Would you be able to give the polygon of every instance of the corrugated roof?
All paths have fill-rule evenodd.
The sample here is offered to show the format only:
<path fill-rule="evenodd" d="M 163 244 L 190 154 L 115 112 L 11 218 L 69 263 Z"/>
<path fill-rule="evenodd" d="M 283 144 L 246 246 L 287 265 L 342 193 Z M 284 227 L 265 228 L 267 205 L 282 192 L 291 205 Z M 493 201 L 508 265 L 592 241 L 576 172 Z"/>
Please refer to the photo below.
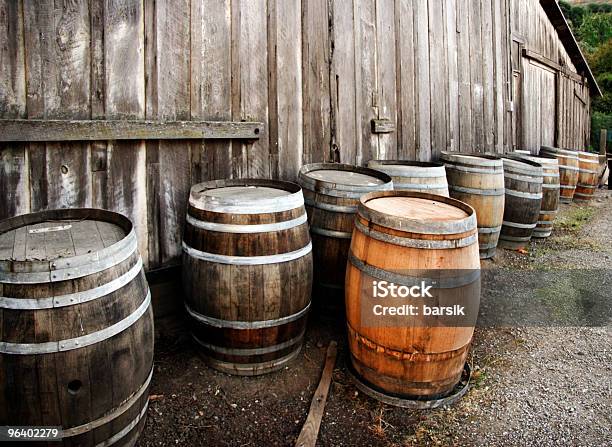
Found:
<path fill-rule="evenodd" d="M 592 95 L 597 95 L 602 96 L 602 93 L 592 72 L 579 46 L 559 5 L 557 0 L 539 0 L 549 19 L 555 28 L 559 37 L 579 74 L 586 76 L 589 82 L 590 91 Z"/>

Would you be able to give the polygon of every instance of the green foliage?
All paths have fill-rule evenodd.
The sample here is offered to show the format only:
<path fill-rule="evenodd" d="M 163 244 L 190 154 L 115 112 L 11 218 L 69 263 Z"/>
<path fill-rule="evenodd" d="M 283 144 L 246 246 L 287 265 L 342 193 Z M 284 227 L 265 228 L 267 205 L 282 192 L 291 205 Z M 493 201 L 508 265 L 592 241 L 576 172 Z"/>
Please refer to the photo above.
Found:
<path fill-rule="evenodd" d="M 612 38 L 612 14 L 608 13 L 588 13 L 583 18 L 580 27 L 577 29 L 576 36 L 583 46 L 589 53 L 597 51 L 598 46 Z"/>

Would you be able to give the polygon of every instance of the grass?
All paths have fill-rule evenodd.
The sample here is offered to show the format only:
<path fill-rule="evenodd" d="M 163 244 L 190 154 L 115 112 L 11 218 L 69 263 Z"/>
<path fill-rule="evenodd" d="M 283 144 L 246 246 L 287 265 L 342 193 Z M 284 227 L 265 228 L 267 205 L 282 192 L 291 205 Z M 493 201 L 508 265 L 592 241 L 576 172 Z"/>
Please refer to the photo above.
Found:
<path fill-rule="evenodd" d="M 595 209 L 592 207 L 585 206 L 581 207 L 574 207 L 565 214 L 560 216 L 555 220 L 554 225 L 556 228 L 566 230 L 572 232 L 577 232 L 581 230 L 583 226 L 589 222 L 595 214 Z"/>

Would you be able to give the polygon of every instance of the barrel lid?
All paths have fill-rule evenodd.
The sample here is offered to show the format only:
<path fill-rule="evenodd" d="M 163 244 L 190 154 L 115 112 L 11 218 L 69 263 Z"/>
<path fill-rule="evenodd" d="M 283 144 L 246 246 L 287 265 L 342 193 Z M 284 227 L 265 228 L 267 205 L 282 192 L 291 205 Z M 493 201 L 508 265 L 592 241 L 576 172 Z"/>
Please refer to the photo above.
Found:
<path fill-rule="evenodd" d="M 384 190 L 388 190 L 392 189 L 393 185 L 391 177 L 384 173 L 373 169 L 345 164 L 333 163 L 317 163 L 302 166 L 299 173 L 299 183 L 305 188 L 314 191 L 334 196 L 343 197 L 358 198 L 362 194 L 371 191 Z"/>
<path fill-rule="evenodd" d="M 388 166 L 407 166 L 414 167 L 431 168 L 435 168 L 444 167 L 443 163 L 435 162 L 416 161 L 410 160 L 370 160 L 368 163 L 368 167 L 374 168 Z"/>
<path fill-rule="evenodd" d="M 573 150 L 567 149 L 563 149 L 554 147 L 546 146 L 541 146 L 540 149 L 540 154 L 544 153 L 544 154 L 548 153 L 549 154 L 562 155 L 570 157 L 574 157 L 577 158 L 578 156 L 577 152 Z"/>
<path fill-rule="evenodd" d="M 29 283 L 53 282 L 82 277 L 111 267 L 132 255 L 137 249 L 137 242 L 131 221 L 122 215 L 108 211 L 96 209 L 59 209 L 17 216 L 0 222 L 0 282 Z"/>
<path fill-rule="evenodd" d="M 575 151 L 578 155 L 578 157 L 583 159 L 584 160 L 592 160 L 598 162 L 599 162 L 599 154 L 583 151 Z"/>
<path fill-rule="evenodd" d="M 382 191 L 367 194 L 362 197 L 358 209 L 359 215 L 371 222 L 385 227 L 411 233 L 436 234 L 455 234 L 467 232 L 476 228 L 476 214 L 472 207 L 458 200 L 442 196 L 426 193 L 407 191 Z"/>
<path fill-rule="evenodd" d="M 440 160 L 453 163 L 455 162 L 478 166 L 497 167 L 502 167 L 503 165 L 501 158 L 497 155 L 474 152 L 462 152 L 442 151 L 441 153 Z"/>
<path fill-rule="evenodd" d="M 519 153 L 516 151 L 514 152 L 517 153 L 516 157 L 536 162 L 544 166 L 545 165 L 558 166 L 558 159 L 554 157 L 546 156 L 526 155 L 528 154 Z"/>
<path fill-rule="evenodd" d="M 200 183 L 193 186 L 190 192 L 189 204 L 195 208 L 201 210 L 223 213 L 242 214 L 256 214 L 280 212 L 291 210 L 303 206 L 304 202 L 301 187 L 291 182 L 263 179 L 225 179 Z"/>

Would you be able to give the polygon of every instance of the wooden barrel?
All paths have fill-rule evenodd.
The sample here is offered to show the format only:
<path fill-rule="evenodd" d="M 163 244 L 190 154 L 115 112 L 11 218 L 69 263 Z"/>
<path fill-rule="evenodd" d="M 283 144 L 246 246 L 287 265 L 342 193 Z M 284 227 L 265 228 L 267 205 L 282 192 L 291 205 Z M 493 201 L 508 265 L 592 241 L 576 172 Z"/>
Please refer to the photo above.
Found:
<path fill-rule="evenodd" d="M 398 160 L 369 160 L 368 167 L 385 173 L 392 177 L 394 190 L 403 190 L 429 193 L 449 197 L 448 185 L 444 165 L 440 163 Z"/>
<path fill-rule="evenodd" d="M 588 202 L 592 199 L 598 186 L 599 176 L 598 172 L 599 168 L 599 158 L 598 154 L 581 151 L 577 152 L 579 160 L 579 171 L 578 180 L 574 196 L 574 201 Z"/>
<path fill-rule="evenodd" d="M 469 350 L 480 298 L 480 265 L 476 213 L 469 205 L 454 199 L 424 193 L 400 191 L 370 193 L 361 198 L 352 239 L 346 278 L 346 310 L 351 364 L 357 377 L 370 388 L 382 393 L 403 398 L 437 398 L 450 392 L 459 381 Z M 423 315 L 402 319 L 397 326 L 390 316 L 383 315 L 377 324 L 372 322 L 371 313 L 375 311 L 371 306 L 373 281 L 386 281 L 395 285 L 420 283 L 424 276 L 441 278 L 433 289 L 435 298 L 425 298 L 440 305 L 450 300 L 463 303 L 471 310 L 473 317 L 472 324 L 459 327 L 431 324 Z M 403 298 L 400 302 L 411 303 L 410 299 Z"/>
<path fill-rule="evenodd" d="M 299 186 L 290 182 L 256 179 L 220 180 L 197 184 L 191 188 L 183 245 L 183 280 L 186 310 L 190 318 L 191 333 L 208 364 L 218 370 L 237 375 L 258 375 L 280 369 L 299 354 L 302 344 L 310 302 L 312 279 L 312 250 L 302 192 Z"/>
<path fill-rule="evenodd" d="M 513 249 L 523 248 L 527 245 L 538 222 L 542 199 L 543 170 L 542 165 L 533 161 L 516 157 L 503 157 L 505 186 L 505 203 L 503 221 L 499 241 L 499 246 L 504 248 Z"/>
<path fill-rule="evenodd" d="M 543 170 L 542 199 L 538 222 L 532 233 L 532 237 L 537 238 L 546 238 L 552 233 L 554 220 L 558 211 L 560 189 L 558 160 L 555 158 L 528 155 L 530 156 L 519 156 L 522 158 L 533 161 L 542 165 Z"/>
<path fill-rule="evenodd" d="M 579 162 L 577 153 L 575 151 L 545 146 L 542 146 L 540 150 L 540 155 L 545 156 L 552 156 L 557 158 L 559 164 L 560 186 L 560 202 L 567 203 L 571 202 L 575 192 L 579 174 Z"/>
<path fill-rule="evenodd" d="M 503 219 L 504 205 L 504 180 L 502 160 L 497 156 L 474 153 L 442 152 L 441 159 L 445 164 L 449 186 L 450 196 L 466 203 L 474 208 L 477 215 L 480 250 L 481 259 L 493 257 L 495 254 Z"/>
<path fill-rule="evenodd" d="M 328 292 L 340 293 L 338 304 L 341 308 L 347 258 L 359 198 L 366 193 L 379 190 L 391 190 L 393 186 L 391 176 L 372 169 L 343 164 L 329 163 L 303 165 L 299 172 L 299 182 L 303 189 L 313 243 L 314 271 L 315 284 Z"/>
<path fill-rule="evenodd" d="M 107 211 L 90 209 L 63 209 L 18 216 L 0 222 L 0 370 L 0 425 L 33 426 L 62 426 L 65 439 L 58 445 L 83 446 L 107 445 L 130 446 L 135 443 L 144 425 L 148 401 L 148 392 L 153 370 L 153 318 L 150 294 L 143 270 L 132 223 L 124 216 Z"/>

